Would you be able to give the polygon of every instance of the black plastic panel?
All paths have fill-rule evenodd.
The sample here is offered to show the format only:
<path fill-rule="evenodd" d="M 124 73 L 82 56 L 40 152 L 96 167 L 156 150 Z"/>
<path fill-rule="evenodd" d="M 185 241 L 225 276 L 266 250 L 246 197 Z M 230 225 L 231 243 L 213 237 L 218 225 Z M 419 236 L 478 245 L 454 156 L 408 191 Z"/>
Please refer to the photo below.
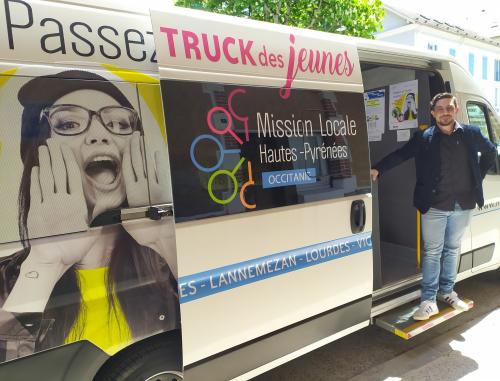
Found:
<path fill-rule="evenodd" d="M 473 267 L 476 267 L 489 262 L 492 258 L 494 253 L 495 247 L 495 243 L 490 245 L 480 248 L 473 251 Z"/>
<path fill-rule="evenodd" d="M 468 253 L 463 253 L 460 257 L 460 262 L 458 272 L 459 273 L 469 270 L 472 268 L 472 263 L 473 253 L 471 252 L 466 252 Z"/>
<path fill-rule="evenodd" d="M 11 381 L 31 381 L 35 380 L 56 381 L 90 381 L 104 362 L 108 359 L 107 355 L 89 342 L 84 341 L 67 345 L 8 362 L 0 365 L 0 380 Z"/>

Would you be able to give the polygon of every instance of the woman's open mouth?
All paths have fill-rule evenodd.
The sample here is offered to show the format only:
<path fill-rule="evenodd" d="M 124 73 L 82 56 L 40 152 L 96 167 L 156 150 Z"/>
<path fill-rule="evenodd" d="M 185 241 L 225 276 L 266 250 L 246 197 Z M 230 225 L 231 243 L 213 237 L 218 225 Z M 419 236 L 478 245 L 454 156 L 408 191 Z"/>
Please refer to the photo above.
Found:
<path fill-rule="evenodd" d="M 97 187 L 108 190 L 114 188 L 117 182 L 117 180 L 120 174 L 120 162 L 115 158 L 108 155 L 98 155 L 91 158 L 85 165 L 85 173 L 87 176 Z"/>

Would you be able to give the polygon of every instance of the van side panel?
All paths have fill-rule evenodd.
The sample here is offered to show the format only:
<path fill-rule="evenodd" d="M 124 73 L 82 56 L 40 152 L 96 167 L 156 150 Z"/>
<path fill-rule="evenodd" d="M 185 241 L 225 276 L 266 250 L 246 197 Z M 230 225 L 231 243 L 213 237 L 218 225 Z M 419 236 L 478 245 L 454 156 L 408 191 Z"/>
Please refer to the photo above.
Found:
<path fill-rule="evenodd" d="M 193 374 L 203 375 L 203 369 L 220 369 L 212 379 L 230 378 L 286 356 L 285 344 L 289 339 L 295 343 L 288 354 L 322 341 L 321 335 L 331 337 L 368 323 L 373 279 L 371 232 L 371 203 L 367 137 L 360 69 L 355 47 L 337 36 L 200 12 L 173 8 L 167 12 L 151 12 L 157 45 L 172 175 L 173 196 L 175 208 L 184 362 Z M 297 340 L 297 334 L 325 321 L 332 323 L 330 331 L 324 325 L 311 339 Z M 308 120 L 312 126 L 309 133 L 285 128 L 286 120 Z M 333 126 L 333 137 L 325 134 L 326 121 Z M 302 173 L 308 175 L 301 180 L 284 181 Z M 232 362 L 227 374 L 222 375 L 225 361 Z M 259 352 L 254 362 L 246 359 L 255 350 Z M 320 154 L 308 156 L 307 146 Z M 261 343 L 272 343 L 263 352 Z M 220 55 L 212 44 L 220 44 Z M 338 156 L 338 151 L 347 152 L 347 156 Z M 356 126 L 350 134 L 348 125 Z"/>
<path fill-rule="evenodd" d="M 0 232 L 0 362 L 10 361 L 8 368 L 16 367 L 16 359 L 82 341 L 92 343 L 110 357 L 134 343 L 161 333 L 180 329 L 174 222 L 171 216 L 152 221 L 145 212 L 153 205 L 163 205 L 171 202 L 168 162 L 158 83 L 146 84 L 122 80 L 113 72 L 63 68 L 44 67 L 44 75 L 37 75 L 42 68 L 23 64 L 15 68 L 15 75 L 3 75 L 0 88 L 2 113 L 5 122 L 0 129 L 0 171 L 2 179 L 0 186 L 2 225 Z M 46 370 L 58 374 L 65 370 L 59 362 L 59 366 Z M 60 362 L 69 360 L 61 350 Z M 183 370 L 180 358 L 174 369 Z M 179 354 L 182 346 L 178 341 L 174 345 Z"/>
<path fill-rule="evenodd" d="M 2 59 L 19 62 L 70 65 L 80 65 L 95 66 L 105 62 L 120 67 L 143 72 L 157 72 L 156 55 L 149 17 L 127 13 L 68 4 L 34 0 L 26 1 L 21 0 L 11 1 L 6 0 L 0 8 L 0 21 L 5 34 L 0 41 L 0 51 Z"/>

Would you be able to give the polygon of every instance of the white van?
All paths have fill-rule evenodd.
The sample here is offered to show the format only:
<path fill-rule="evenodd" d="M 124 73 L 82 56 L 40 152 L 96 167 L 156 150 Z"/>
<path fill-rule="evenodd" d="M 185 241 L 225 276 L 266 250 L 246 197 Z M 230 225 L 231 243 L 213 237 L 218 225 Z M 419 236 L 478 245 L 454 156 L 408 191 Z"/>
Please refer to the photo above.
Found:
<path fill-rule="evenodd" d="M 5 26 L 5 38 L 0 40 L 0 108 L 4 121 L 0 128 L 0 379 L 20 381 L 43 378 L 53 381 L 245 380 L 375 322 L 408 339 L 423 327 L 396 328 L 383 314 L 419 297 L 420 218 L 412 205 L 415 165 L 411 161 L 386 174 L 377 185 L 370 182 L 369 165 L 405 143 L 414 131 L 431 126 L 429 100 L 438 92 L 451 91 L 459 97 L 462 121 L 476 124 L 498 146 L 500 120 L 467 73 L 452 58 L 404 48 L 400 46 L 173 7 L 150 11 L 147 4 L 135 13 L 106 2 L 79 4 L 71 2 L 6 0 L 0 14 Z M 463 239 L 458 280 L 499 267 L 500 167 L 496 166 L 484 180 L 485 207 L 475 210 L 471 227 Z M 411 92 L 416 103 L 412 108 L 405 99 Z"/>

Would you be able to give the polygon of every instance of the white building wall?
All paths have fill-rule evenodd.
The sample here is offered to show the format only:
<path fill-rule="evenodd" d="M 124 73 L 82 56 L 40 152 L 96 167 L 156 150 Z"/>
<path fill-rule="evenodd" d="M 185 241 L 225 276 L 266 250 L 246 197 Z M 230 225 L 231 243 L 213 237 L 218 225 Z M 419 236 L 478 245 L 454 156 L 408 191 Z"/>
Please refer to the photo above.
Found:
<path fill-rule="evenodd" d="M 474 56 L 474 70 L 472 75 L 478 81 L 478 85 L 483 89 L 484 94 L 496 110 L 500 113 L 500 81 L 494 81 L 494 64 L 495 60 L 500 60 L 500 48 L 492 45 L 450 32 L 439 30 L 423 25 L 415 25 L 411 30 L 403 29 L 401 33 L 397 33 L 397 27 L 393 29 L 386 29 L 375 37 L 378 39 L 418 47 L 422 49 L 435 51 L 440 54 L 450 54 L 450 49 L 454 49 L 456 53 L 455 57 L 460 64 L 467 70 L 469 70 L 469 55 L 471 52 Z M 487 71 L 487 80 L 483 79 L 483 57 L 487 57 L 488 64 Z M 397 18 L 392 13 L 387 12 L 393 18 Z M 405 21 L 402 18 L 398 17 L 401 21 Z M 396 21 L 391 23 L 396 26 Z"/>
<path fill-rule="evenodd" d="M 385 37 L 383 40 L 389 42 L 398 43 L 407 46 L 416 46 L 415 43 L 415 33 L 412 31 L 409 31 L 398 34 L 397 34 L 390 36 Z"/>
<path fill-rule="evenodd" d="M 500 60 L 500 48 L 474 40 L 449 33 L 431 30 L 431 28 L 421 27 L 415 34 L 415 46 L 425 49 L 434 50 L 441 54 L 450 54 L 450 49 L 454 49 L 456 53 L 455 57 L 460 64 L 477 80 L 485 95 L 492 105 L 500 112 L 500 81 L 494 81 L 494 64 L 495 60 Z M 483 79 L 483 57 L 487 57 L 487 62 L 486 79 Z M 472 53 L 474 63 L 473 72 L 470 71 L 469 58 Z"/>
<path fill-rule="evenodd" d="M 396 28 L 401 27 L 407 24 L 405 20 L 399 16 L 396 15 L 390 12 L 386 12 L 385 16 L 383 20 L 383 30 L 391 30 Z"/>

